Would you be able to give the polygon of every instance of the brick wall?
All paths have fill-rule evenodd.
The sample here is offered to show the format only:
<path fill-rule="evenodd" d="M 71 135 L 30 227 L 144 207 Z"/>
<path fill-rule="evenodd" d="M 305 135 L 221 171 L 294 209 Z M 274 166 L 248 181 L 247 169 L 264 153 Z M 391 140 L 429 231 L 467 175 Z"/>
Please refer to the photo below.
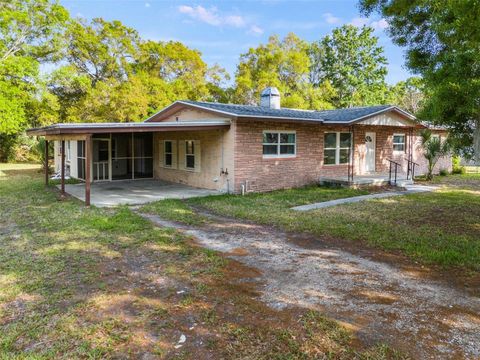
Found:
<path fill-rule="evenodd" d="M 293 124 L 285 122 L 279 122 L 247 120 L 236 120 L 234 164 L 235 162 L 235 175 L 234 186 L 235 192 L 241 192 L 241 185 L 246 185 L 248 191 L 267 191 L 277 189 L 296 187 L 318 182 L 321 177 L 341 176 L 346 177 L 348 173 L 348 165 L 323 165 L 323 151 L 324 133 L 331 131 L 349 132 L 349 127 L 329 126 L 314 124 Z M 403 127 L 360 125 L 356 125 L 354 132 L 355 151 L 354 156 L 354 166 L 356 175 L 362 174 L 365 163 L 365 133 L 370 131 L 376 133 L 376 172 L 387 173 L 389 168 L 388 158 L 395 160 L 403 164 L 400 173 L 406 173 L 407 169 L 406 155 L 409 148 L 409 130 Z M 296 131 L 296 157 L 290 158 L 264 158 L 262 154 L 262 142 L 264 130 L 285 130 Z M 413 142 L 414 160 L 421 165 L 416 174 L 425 173 L 426 161 L 422 154 L 418 136 L 413 136 Z M 394 133 L 405 134 L 407 139 L 406 149 L 405 153 L 393 151 L 393 137 Z M 440 160 L 437 166 L 437 172 L 442 168 L 451 169 L 451 157 Z"/>

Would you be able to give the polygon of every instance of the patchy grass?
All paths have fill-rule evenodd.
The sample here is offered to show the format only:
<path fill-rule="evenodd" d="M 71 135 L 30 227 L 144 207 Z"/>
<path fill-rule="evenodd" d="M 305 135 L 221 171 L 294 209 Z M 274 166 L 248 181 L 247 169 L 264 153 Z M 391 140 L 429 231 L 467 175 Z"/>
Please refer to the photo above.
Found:
<path fill-rule="evenodd" d="M 184 201 L 178 200 L 167 199 L 159 202 L 155 202 L 144 205 L 139 210 L 145 213 L 160 215 L 159 216 L 166 220 L 175 221 L 195 226 L 203 224 L 208 221 L 207 218 L 198 214 L 189 206 Z"/>
<path fill-rule="evenodd" d="M 245 196 L 225 196 L 190 199 L 188 203 L 208 209 L 219 214 L 250 220 L 258 223 L 274 225 L 288 231 L 312 233 L 321 236 L 327 236 L 359 242 L 387 250 L 399 250 L 411 257 L 424 262 L 438 264 L 448 267 L 452 266 L 480 272 L 480 175 L 455 175 L 435 178 L 435 183 L 443 185 L 440 190 L 432 193 L 424 193 L 338 206 L 306 212 L 296 212 L 289 209 L 293 206 L 354 194 L 356 190 L 319 188 L 315 189 L 311 188 L 291 190 L 262 194 L 252 194 Z"/>
<path fill-rule="evenodd" d="M 188 359 L 215 358 L 244 359 L 399 358 L 403 356 L 383 345 L 362 349 L 349 331 L 318 313 L 300 309 L 275 311 L 256 300 L 255 289 L 242 279 L 257 275 L 253 271 L 210 251 L 194 246 L 188 238 L 172 229 L 157 228 L 125 207 L 113 209 L 86 208 L 76 199 L 61 200 L 55 188 L 45 190 L 38 169 L 1 165 L 0 198 L 0 358 L 62 359 L 83 358 L 151 358 Z M 185 345 L 175 349 L 181 334 L 187 335 Z"/>

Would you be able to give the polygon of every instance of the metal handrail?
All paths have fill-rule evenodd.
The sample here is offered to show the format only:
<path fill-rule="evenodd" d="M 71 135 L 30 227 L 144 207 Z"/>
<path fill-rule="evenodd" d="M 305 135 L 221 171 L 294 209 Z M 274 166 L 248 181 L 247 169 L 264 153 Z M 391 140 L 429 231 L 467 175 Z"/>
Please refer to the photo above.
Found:
<path fill-rule="evenodd" d="M 402 165 L 401 164 L 395 161 L 390 159 L 386 159 L 388 162 L 389 160 L 389 181 L 390 185 L 391 185 L 395 184 L 396 186 L 397 182 L 397 179 L 398 167 Z M 395 165 L 394 172 L 394 179 L 393 184 L 392 183 L 392 164 Z"/>
<path fill-rule="evenodd" d="M 407 180 L 409 180 L 410 179 L 410 175 L 411 173 L 411 180 L 415 179 L 414 178 L 415 170 L 415 166 L 419 166 L 419 164 L 413 161 L 411 158 L 407 157 L 406 156 L 407 166 Z"/>

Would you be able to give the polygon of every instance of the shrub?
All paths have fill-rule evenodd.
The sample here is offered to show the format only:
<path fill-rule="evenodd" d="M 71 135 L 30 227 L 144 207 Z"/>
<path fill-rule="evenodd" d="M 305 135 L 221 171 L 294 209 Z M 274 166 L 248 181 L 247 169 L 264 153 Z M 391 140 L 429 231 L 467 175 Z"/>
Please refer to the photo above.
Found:
<path fill-rule="evenodd" d="M 457 168 L 453 168 L 452 170 L 452 174 L 466 174 L 466 167 L 462 166 L 461 166 Z"/>
<path fill-rule="evenodd" d="M 442 176 L 447 176 L 449 173 L 447 169 L 442 169 L 439 171 L 439 175 Z"/>

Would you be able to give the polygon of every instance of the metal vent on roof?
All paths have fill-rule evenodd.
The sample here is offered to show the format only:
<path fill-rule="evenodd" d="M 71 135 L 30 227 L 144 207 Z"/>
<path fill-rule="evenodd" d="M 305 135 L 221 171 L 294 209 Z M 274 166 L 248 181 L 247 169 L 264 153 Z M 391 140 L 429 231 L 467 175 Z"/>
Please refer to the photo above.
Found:
<path fill-rule="evenodd" d="M 263 107 L 267 107 L 273 109 L 280 109 L 280 94 L 279 90 L 275 87 L 268 87 L 262 91 L 261 94 L 260 105 Z"/>

